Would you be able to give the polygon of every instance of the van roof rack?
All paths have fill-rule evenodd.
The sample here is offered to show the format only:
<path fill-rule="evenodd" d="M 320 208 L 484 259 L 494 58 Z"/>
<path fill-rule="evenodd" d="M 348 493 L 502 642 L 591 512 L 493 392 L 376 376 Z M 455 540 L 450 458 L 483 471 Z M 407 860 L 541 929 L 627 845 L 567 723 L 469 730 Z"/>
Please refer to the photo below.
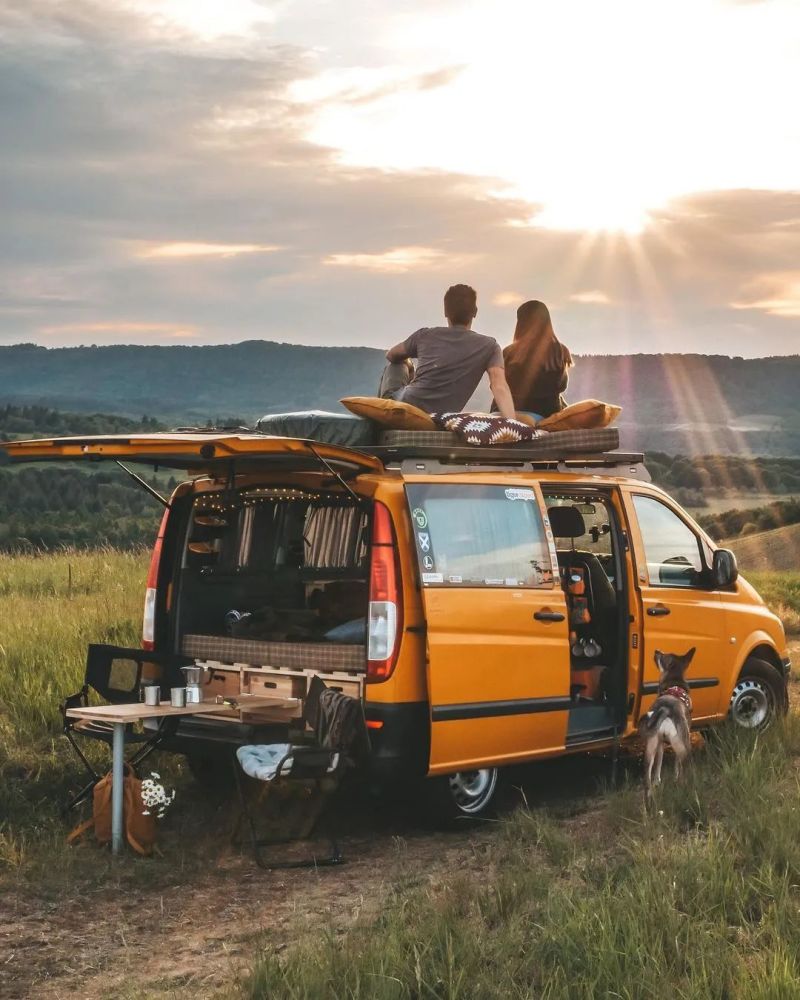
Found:
<path fill-rule="evenodd" d="M 539 456 L 535 453 L 526 455 L 526 449 L 518 445 L 508 448 L 496 447 L 404 446 L 379 446 L 357 449 L 378 457 L 387 468 L 396 468 L 405 473 L 423 472 L 429 474 L 453 474 L 459 472 L 497 471 L 498 467 L 516 471 L 547 471 L 576 474 L 611 473 L 621 477 L 650 482 L 651 478 L 644 464 L 643 453 L 613 452 L 563 456 Z"/>

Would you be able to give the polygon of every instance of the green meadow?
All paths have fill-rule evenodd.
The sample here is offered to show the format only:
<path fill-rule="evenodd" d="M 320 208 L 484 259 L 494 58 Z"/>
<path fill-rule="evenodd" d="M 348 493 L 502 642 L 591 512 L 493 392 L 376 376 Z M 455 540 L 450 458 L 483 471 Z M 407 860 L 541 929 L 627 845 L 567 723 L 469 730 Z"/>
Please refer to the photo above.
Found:
<path fill-rule="evenodd" d="M 699 751 L 687 782 L 662 786 L 653 815 L 642 814 L 638 761 L 623 762 L 618 783 L 588 796 L 581 788 L 545 805 L 533 798 L 484 828 L 476 847 L 467 831 L 450 835 L 464 857 L 453 869 L 433 875 L 417 860 L 386 866 L 386 900 L 333 932 L 320 917 L 309 918 L 288 947 L 273 935 L 256 933 L 247 961 L 231 969 L 229 986 L 208 996 L 407 1000 L 499 997 L 586 998 L 786 998 L 800 996 L 800 724 L 792 712 L 784 725 L 755 740 L 724 735 Z M 195 857 L 194 822 L 208 827 L 203 850 L 213 852 L 224 824 L 178 764 L 158 763 L 181 788 L 175 821 L 164 837 L 159 858 L 146 861 L 127 856 L 118 867 L 92 843 L 70 849 L 63 838 L 76 818 L 59 815 L 68 788 L 78 787 L 83 774 L 60 732 L 59 700 L 80 687 L 87 643 L 95 641 L 138 645 L 147 553 L 105 550 L 4 556 L 0 564 L 0 888 L 23 890 L 29 898 L 66 899 L 80 892 L 148 892 L 165 883 L 188 886 L 204 859 Z M 800 621 L 800 574 L 764 573 L 752 580 L 792 628 Z M 111 997 L 189 996 L 191 988 L 144 986 L 133 979 Z M 250 861 L 227 875 L 237 886 Z M 336 893 L 338 873 L 324 875 Z"/>

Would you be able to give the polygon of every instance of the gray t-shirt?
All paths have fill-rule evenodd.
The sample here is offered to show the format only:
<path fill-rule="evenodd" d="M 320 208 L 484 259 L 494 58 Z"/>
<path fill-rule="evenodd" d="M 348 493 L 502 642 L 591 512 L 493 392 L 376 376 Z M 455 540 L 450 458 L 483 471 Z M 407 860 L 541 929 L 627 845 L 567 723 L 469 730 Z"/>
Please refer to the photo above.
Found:
<path fill-rule="evenodd" d="M 477 333 L 465 327 L 445 327 L 422 328 L 407 338 L 403 345 L 408 357 L 418 359 L 414 379 L 403 391 L 400 399 L 428 412 L 461 412 L 489 367 L 504 367 L 502 350 L 494 338 Z"/>

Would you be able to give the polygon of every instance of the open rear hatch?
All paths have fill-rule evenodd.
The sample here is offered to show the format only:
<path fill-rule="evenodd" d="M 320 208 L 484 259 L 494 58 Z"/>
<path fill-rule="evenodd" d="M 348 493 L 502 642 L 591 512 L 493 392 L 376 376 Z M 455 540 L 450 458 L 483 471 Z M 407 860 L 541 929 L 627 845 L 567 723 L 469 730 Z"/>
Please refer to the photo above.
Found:
<path fill-rule="evenodd" d="M 156 647 L 187 656 L 205 667 L 205 695 L 271 694 L 303 699 L 313 675 L 321 673 L 328 685 L 355 696 L 362 695 L 367 665 L 366 625 L 369 583 L 370 505 L 351 485 L 358 475 L 382 471 L 381 459 L 349 448 L 301 439 L 242 433 L 191 433 L 78 437 L 8 442 L 2 445 L 11 462 L 64 461 L 135 463 L 182 471 L 200 483 L 178 497 L 165 519 L 170 554 L 162 556 L 159 546 L 149 582 L 156 616 L 163 623 L 157 630 Z M 279 721 L 275 713 L 266 712 L 251 720 Z"/>
<path fill-rule="evenodd" d="M 185 471 L 190 474 L 225 475 L 232 462 L 237 474 L 270 469 L 298 472 L 315 471 L 326 466 L 345 478 L 367 472 L 379 472 L 384 468 L 380 459 L 360 451 L 303 439 L 241 433 L 235 434 L 211 432 L 207 433 L 158 433 L 147 435 L 119 435 L 28 440 L 2 443 L 1 447 L 12 462 L 83 460 L 91 462 L 106 461 L 126 461 Z"/>

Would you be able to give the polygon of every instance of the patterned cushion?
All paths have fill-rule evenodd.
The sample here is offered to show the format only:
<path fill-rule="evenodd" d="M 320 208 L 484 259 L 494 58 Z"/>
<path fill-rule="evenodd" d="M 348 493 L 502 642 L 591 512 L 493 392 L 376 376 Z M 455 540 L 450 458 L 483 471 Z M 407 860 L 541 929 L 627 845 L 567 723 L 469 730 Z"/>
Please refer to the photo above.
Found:
<path fill-rule="evenodd" d="M 535 429 L 531 426 L 520 421 L 492 414 L 448 413 L 433 413 L 432 418 L 437 427 L 456 433 L 465 443 L 473 445 L 506 445 L 531 441 L 545 436 L 546 432 Z"/>

